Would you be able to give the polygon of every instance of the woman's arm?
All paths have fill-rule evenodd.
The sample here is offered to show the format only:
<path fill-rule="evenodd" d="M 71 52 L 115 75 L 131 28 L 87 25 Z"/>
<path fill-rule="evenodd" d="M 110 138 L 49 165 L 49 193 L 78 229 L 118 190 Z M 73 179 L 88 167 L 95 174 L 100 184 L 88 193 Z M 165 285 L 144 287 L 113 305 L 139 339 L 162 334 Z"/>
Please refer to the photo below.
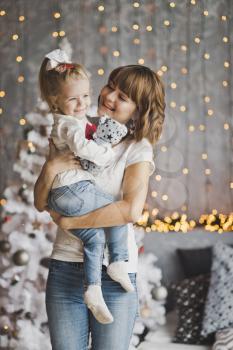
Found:
<path fill-rule="evenodd" d="M 54 179 L 57 174 L 67 170 L 74 169 L 80 169 L 80 163 L 74 156 L 71 152 L 60 154 L 56 149 L 52 142 L 50 142 L 50 151 L 48 159 L 43 166 L 40 174 L 35 184 L 34 191 L 34 205 L 38 211 L 42 211 L 47 209 L 47 202 L 48 196 L 52 186 Z"/>
<path fill-rule="evenodd" d="M 150 170 L 150 166 L 149 162 L 141 162 L 127 167 L 123 181 L 123 199 L 79 217 L 62 217 L 58 214 L 52 211 L 50 213 L 56 223 L 63 229 L 86 228 L 93 228 L 117 226 L 137 221 L 142 213 L 147 194 Z"/>

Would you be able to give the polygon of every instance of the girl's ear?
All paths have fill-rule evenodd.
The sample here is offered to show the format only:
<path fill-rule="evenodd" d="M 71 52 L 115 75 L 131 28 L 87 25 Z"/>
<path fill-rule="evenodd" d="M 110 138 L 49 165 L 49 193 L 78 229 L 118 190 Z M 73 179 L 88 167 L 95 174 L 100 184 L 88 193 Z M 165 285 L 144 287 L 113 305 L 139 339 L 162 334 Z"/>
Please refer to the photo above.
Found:
<path fill-rule="evenodd" d="M 49 96 L 50 104 L 52 111 L 55 112 L 58 110 L 57 97 L 58 96 Z"/>

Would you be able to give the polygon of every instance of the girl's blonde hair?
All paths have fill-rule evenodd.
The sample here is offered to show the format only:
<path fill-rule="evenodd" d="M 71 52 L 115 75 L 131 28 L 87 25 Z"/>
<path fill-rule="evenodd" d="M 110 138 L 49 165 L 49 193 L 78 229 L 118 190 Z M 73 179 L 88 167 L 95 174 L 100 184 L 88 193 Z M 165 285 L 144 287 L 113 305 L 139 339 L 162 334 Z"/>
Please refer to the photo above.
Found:
<path fill-rule="evenodd" d="M 42 63 L 40 68 L 39 77 L 39 83 L 41 98 L 47 102 L 51 110 L 55 109 L 53 105 L 50 97 L 58 95 L 60 91 L 61 85 L 68 81 L 70 79 L 89 79 L 90 75 L 82 65 L 76 63 L 68 64 L 62 63 L 55 68 L 50 70 L 46 70 L 49 59 L 45 58 Z"/>
<path fill-rule="evenodd" d="M 127 65 L 115 69 L 110 73 L 109 80 L 129 97 L 136 105 L 138 114 L 135 123 L 135 130 L 132 136 L 132 138 L 139 142 L 144 136 L 154 145 L 162 132 L 162 128 L 165 116 L 165 95 L 163 83 L 157 74 L 149 68 L 141 65 Z"/>

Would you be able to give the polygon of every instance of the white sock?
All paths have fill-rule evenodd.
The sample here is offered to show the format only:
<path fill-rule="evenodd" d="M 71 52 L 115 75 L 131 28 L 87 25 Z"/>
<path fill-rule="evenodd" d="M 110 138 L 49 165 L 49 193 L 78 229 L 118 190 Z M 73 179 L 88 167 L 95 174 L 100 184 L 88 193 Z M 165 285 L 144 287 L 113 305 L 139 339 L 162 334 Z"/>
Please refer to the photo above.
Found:
<path fill-rule="evenodd" d="M 127 263 L 123 261 L 118 261 L 110 264 L 107 268 L 107 273 L 114 281 L 119 282 L 124 289 L 128 292 L 130 292 L 134 291 L 134 287 L 131 282 L 129 276 L 127 272 Z"/>
<path fill-rule="evenodd" d="M 113 322 L 113 317 L 108 308 L 104 300 L 102 293 L 101 287 L 98 285 L 89 285 L 86 292 L 84 294 L 84 301 L 89 309 L 90 309 L 97 321 L 103 324 L 108 324 Z"/>

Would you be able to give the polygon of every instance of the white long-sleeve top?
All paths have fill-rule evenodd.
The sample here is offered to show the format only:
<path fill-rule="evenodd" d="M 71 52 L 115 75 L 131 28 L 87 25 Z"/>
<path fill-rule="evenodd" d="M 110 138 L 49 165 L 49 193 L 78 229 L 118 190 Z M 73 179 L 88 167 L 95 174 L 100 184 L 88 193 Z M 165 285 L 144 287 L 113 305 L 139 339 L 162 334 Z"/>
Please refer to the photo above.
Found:
<path fill-rule="evenodd" d="M 54 122 L 52 127 L 51 136 L 55 145 L 58 149 L 63 151 L 69 149 L 78 157 L 89 160 L 99 166 L 107 166 L 113 157 L 113 151 L 111 146 L 109 143 L 98 145 L 95 141 L 86 139 L 85 136 L 86 125 L 90 124 L 85 116 L 81 119 L 76 118 L 68 115 L 54 114 L 53 116 Z M 96 181 L 93 175 L 87 171 L 80 169 L 75 170 L 71 170 L 60 173 L 55 177 L 52 188 L 55 188 L 86 180 Z"/>

